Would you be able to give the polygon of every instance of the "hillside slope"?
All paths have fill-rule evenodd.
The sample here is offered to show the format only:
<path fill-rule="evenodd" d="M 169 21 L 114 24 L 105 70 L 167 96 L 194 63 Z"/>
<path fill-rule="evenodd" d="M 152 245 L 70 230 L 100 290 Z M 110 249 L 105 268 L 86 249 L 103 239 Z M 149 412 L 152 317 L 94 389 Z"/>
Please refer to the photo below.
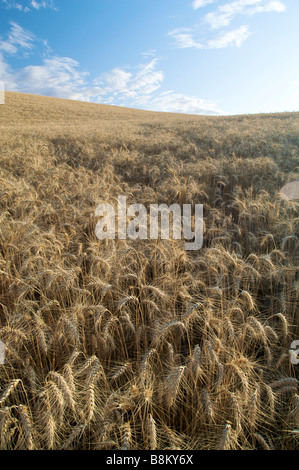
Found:
<path fill-rule="evenodd" d="M 299 339 L 298 314 L 298 202 L 281 199 L 279 192 L 283 185 L 298 178 L 299 135 L 299 113 L 242 116 L 212 117 L 157 113 L 6 92 L 6 104 L 0 107 L 0 336 L 5 349 L 5 362 L 0 368 L 0 448 L 8 449 L 298 449 L 298 365 L 291 361 L 289 350 L 293 341 Z M 101 203 L 114 203 L 119 195 L 127 195 L 128 204 L 203 204 L 205 228 L 203 246 L 199 251 L 185 252 L 183 240 L 97 240 L 95 208 Z"/>

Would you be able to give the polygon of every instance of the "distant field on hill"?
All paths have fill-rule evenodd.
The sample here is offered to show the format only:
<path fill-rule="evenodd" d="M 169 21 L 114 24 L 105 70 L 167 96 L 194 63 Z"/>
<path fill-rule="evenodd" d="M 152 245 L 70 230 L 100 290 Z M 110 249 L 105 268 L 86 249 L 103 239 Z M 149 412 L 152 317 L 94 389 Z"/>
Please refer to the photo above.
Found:
<path fill-rule="evenodd" d="M 212 117 L 152 112 L 7 92 L 5 104 L 0 106 L 0 339 L 5 349 L 5 362 L 0 367 L 0 449 L 266 449 L 298 449 L 299 409 L 298 381 L 299 365 L 290 359 L 291 342 L 299 340 L 298 311 L 298 200 L 287 201 L 278 193 L 286 183 L 299 180 L 299 113 Z M 128 204 L 203 204 L 205 228 L 203 246 L 199 251 L 185 251 L 183 240 L 98 240 L 95 234 L 97 205 L 104 203 L 113 204 L 120 195 L 127 195 Z"/>

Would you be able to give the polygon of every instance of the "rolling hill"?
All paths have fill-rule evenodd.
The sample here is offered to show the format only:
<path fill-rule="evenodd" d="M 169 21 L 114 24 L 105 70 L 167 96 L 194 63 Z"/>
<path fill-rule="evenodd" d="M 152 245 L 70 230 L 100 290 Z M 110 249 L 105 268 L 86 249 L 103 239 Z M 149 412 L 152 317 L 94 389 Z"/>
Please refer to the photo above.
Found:
<path fill-rule="evenodd" d="M 152 112 L 7 92 L 5 105 L 0 106 L 0 338 L 5 350 L 5 361 L 0 367 L 0 449 L 193 449 L 297 449 L 299 419 L 298 370 L 291 344 L 299 338 L 298 315 L 298 202 L 284 200 L 278 192 L 285 184 L 298 179 L 299 134 L 299 113 L 212 117 Z M 95 234 L 97 205 L 105 203 L 114 204 L 120 195 L 126 195 L 128 203 L 155 204 L 202 204 L 204 212 L 203 246 L 199 251 L 185 251 L 183 240 L 98 240 Z"/>

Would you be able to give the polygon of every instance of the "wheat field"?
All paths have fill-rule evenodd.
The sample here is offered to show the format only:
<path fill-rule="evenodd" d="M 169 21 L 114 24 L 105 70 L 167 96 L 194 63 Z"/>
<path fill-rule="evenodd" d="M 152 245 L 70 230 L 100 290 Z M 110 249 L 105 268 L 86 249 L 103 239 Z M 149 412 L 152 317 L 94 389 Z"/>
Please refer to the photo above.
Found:
<path fill-rule="evenodd" d="M 298 449 L 299 409 L 298 378 L 299 366 L 290 361 L 290 344 L 299 339 L 298 314 L 298 201 L 286 201 L 279 192 L 283 185 L 298 178 L 299 134 L 299 113 L 214 117 L 157 113 L 6 92 L 6 104 L 0 107 L 0 338 L 5 347 L 5 363 L 0 366 L 0 449 L 5 450 L 29 449 L 132 450 L 291 450 Z M 116 202 L 118 195 L 126 195 L 129 203 L 204 204 L 204 246 L 198 251 L 185 251 L 182 240 L 98 240 L 95 235 L 97 204 Z"/>

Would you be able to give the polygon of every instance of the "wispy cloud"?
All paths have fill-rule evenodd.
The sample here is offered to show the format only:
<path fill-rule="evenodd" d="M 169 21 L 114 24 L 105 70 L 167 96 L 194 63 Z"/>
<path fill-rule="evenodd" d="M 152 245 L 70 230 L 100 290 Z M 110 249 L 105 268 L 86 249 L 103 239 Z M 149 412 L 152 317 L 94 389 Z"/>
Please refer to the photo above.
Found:
<path fill-rule="evenodd" d="M 214 2 L 214 0 L 194 0 L 192 5 L 195 10 L 205 6 Z"/>
<path fill-rule="evenodd" d="M 50 7 L 53 8 L 53 3 L 45 0 L 41 1 L 31 0 L 30 5 L 32 8 L 38 10 L 42 8 L 46 8 Z"/>
<path fill-rule="evenodd" d="M 150 50 L 143 52 L 142 53 L 143 56 L 146 57 L 152 57 L 156 56 L 156 50 L 154 49 L 150 49 Z"/>
<path fill-rule="evenodd" d="M 245 40 L 250 36 L 249 25 L 244 25 L 238 28 L 222 34 L 215 38 L 203 40 L 196 39 L 194 31 L 186 29 L 174 30 L 168 34 L 174 39 L 176 47 L 183 48 L 210 49 L 218 49 L 227 47 L 232 46 L 240 47 Z"/>
<path fill-rule="evenodd" d="M 219 110 L 216 103 L 195 97 L 177 93 L 173 91 L 159 92 L 165 77 L 164 71 L 157 70 L 158 60 L 154 58 L 151 62 L 137 66 L 129 71 L 123 68 L 118 68 L 102 75 L 96 82 L 101 86 L 100 97 L 101 102 L 107 104 L 116 104 L 120 106 L 139 107 L 149 110 L 167 112 L 214 115 L 225 112 Z"/>
<path fill-rule="evenodd" d="M 134 70 L 128 71 L 123 68 L 116 68 L 109 72 L 102 74 L 94 83 L 100 86 L 104 95 L 108 95 L 108 98 L 105 98 L 105 102 L 111 103 L 116 101 L 122 105 L 127 105 L 129 102 L 137 104 L 142 100 L 146 99 L 160 88 L 165 76 L 162 71 L 156 69 L 157 59 L 153 59 L 151 62 L 137 66 Z"/>
<path fill-rule="evenodd" d="M 276 0 L 267 1 L 265 0 L 235 0 L 235 1 L 219 6 L 216 10 L 205 15 L 204 20 L 212 29 L 216 29 L 228 26 L 233 20 L 237 15 L 244 15 L 251 16 L 260 13 L 278 12 L 279 13 L 284 11 L 286 7 L 282 1 Z"/>
<path fill-rule="evenodd" d="M 252 14 L 268 12 L 275 12 L 279 13 L 284 11 L 287 9 L 286 8 L 285 4 L 281 1 L 273 0 L 274 1 L 269 1 L 264 5 L 257 6 L 252 8 L 253 9 L 249 9 L 248 14 Z"/>
<path fill-rule="evenodd" d="M 190 28 L 180 28 L 169 32 L 168 35 L 169 36 L 173 39 L 176 46 L 180 48 L 193 48 L 202 49 L 204 48 L 204 44 L 200 41 L 194 38 L 194 31 Z"/>
<path fill-rule="evenodd" d="M 233 46 L 240 47 L 243 43 L 251 34 L 248 25 L 242 25 L 230 31 L 221 33 L 218 37 L 212 37 L 211 31 L 229 26 L 237 15 L 244 15 L 249 17 L 259 13 L 267 13 L 274 12 L 281 13 L 286 9 L 285 4 L 279 0 L 235 0 L 218 6 L 215 10 L 204 15 L 203 20 L 205 24 L 209 27 L 207 32 L 207 27 L 201 29 L 201 37 L 197 37 L 198 26 L 186 28 L 180 28 L 170 31 L 168 34 L 174 41 L 175 46 L 179 48 L 210 49 L 218 49 Z M 215 0 L 194 0 L 192 5 L 195 10 L 210 4 L 214 4 Z"/>
<path fill-rule="evenodd" d="M 147 104 L 147 109 L 152 110 L 166 112 L 193 114 L 215 115 L 224 114 L 228 114 L 221 110 L 217 108 L 217 103 L 199 98 L 194 96 L 189 96 L 179 93 L 172 91 L 168 91 L 160 94 L 156 97 L 150 100 Z"/>
<path fill-rule="evenodd" d="M 16 9 L 20 11 L 22 11 L 26 13 L 31 11 L 49 8 L 54 10 L 58 10 L 57 9 L 54 4 L 53 0 L 29 0 L 20 2 L 13 0 L 1 0 L 2 6 L 8 9 Z"/>
<path fill-rule="evenodd" d="M 48 58 L 44 58 L 41 65 L 28 66 L 20 70 L 14 77 L 15 85 L 23 92 L 48 95 L 62 98 L 79 99 L 83 98 L 86 92 L 85 87 L 86 87 L 85 80 L 87 73 L 80 70 L 78 62 L 68 57 L 54 57 Z"/>
<path fill-rule="evenodd" d="M 165 74 L 159 67 L 159 62 L 157 58 L 153 57 L 145 62 L 134 67 L 118 67 L 106 72 L 95 78 L 91 78 L 89 74 L 81 68 L 79 63 L 70 57 L 61 57 L 54 55 L 46 42 L 35 37 L 31 32 L 24 29 L 16 23 L 11 23 L 11 28 L 5 39 L 0 41 L 0 81 L 4 81 L 6 90 L 15 91 L 70 99 L 111 104 L 119 106 L 134 107 L 158 111 L 199 114 L 220 114 L 216 103 L 191 96 L 176 93 L 172 91 L 160 91 L 165 79 Z M 40 65 L 29 65 L 16 70 L 9 65 L 9 56 L 14 55 L 18 52 L 27 51 L 34 53 L 38 47 L 44 47 L 44 54 L 39 55 L 42 59 Z"/>
<path fill-rule="evenodd" d="M 6 39 L 0 39 L 0 52 L 5 52 L 10 54 L 14 54 L 20 49 L 32 49 L 34 44 L 35 37 L 29 30 L 24 29 L 15 22 L 10 23 L 11 28 L 8 34 Z"/>
<path fill-rule="evenodd" d="M 207 42 L 208 49 L 214 49 L 214 48 L 218 49 L 227 47 L 232 46 L 240 47 L 245 40 L 250 36 L 249 25 L 244 25 L 236 29 L 223 34 L 216 38 L 212 39 Z"/>

